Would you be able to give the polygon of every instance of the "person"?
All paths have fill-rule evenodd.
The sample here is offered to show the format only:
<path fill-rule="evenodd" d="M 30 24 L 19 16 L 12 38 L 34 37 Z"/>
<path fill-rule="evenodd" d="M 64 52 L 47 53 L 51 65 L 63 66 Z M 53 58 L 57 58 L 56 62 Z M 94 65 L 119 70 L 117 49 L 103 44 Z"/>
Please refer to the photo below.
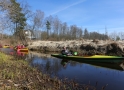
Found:
<path fill-rule="evenodd" d="M 72 55 L 70 51 L 69 53 L 69 50 L 65 47 L 63 47 L 63 50 L 61 52 L 62 55 Z"/>
<path fill-rule="evenodd" d="M 25 47 L 22 43 L 21 48 L 25 48 Z"/>
<path fill-rule="evenodd" d="M 63 67 L 67 67 L 66 66 L 69 60 L 63 59 L 62 59 L 61 64 Z"/>
<path fill-rule="evenodd" d="M 64 46 L 61 52 L 62 55 L 67 55 L 68 53 L 68 49 L 65 47 Z"/>
<path fill-rule="evenodd" d="M 17 45 L 16 48 L 17 49 L 21 49 L 21 45 Z"/>

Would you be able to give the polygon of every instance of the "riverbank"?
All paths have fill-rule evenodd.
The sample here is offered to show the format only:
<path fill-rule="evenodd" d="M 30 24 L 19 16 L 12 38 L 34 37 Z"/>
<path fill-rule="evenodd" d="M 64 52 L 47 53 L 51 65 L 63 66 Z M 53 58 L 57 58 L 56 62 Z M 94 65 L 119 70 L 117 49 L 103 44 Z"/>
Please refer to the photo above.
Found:
<path fill-rule="evenodd" d="M 76 51 L 80 54 L 85 55 L 83 54 L 88 55 L 102 54 L 105 55 L 111 55 L 124 56 L 124 41 L 120 41 L 106 40 L 105 41 L 101 40 L 72 40 L 68 41 L 34 41 L 28 42 L 28 48 L 33 51 L 49 52 L 60 52 L 64 46 L 68 47 L 68 49 L 70 49 L 74 51 Z"/>
<path fill-rule="evenodd" d="M 50 76 L 46 74 L 44 74 L 40 71 L 37 70 L 37 68 L 33 68 L 28 65 L 28 64 L 29 63 L 24 60 L 22 60 L 18 58 L 12 57 L 14 56 L 7 55 L 3 53 L 0 52 L 0 72 L 1 70 L 0 77 L 0 90 L 76 90 L 80 88 L 80 89 L 82 88 L 83 90 L 87 90 L 89 87 L 89 89 L 94 90 L 95 88 L 95 87 L 88 85 L 80 85 L 73 81 L 61 80 L 56 77 L 52 78 L 50 78 Z"/>

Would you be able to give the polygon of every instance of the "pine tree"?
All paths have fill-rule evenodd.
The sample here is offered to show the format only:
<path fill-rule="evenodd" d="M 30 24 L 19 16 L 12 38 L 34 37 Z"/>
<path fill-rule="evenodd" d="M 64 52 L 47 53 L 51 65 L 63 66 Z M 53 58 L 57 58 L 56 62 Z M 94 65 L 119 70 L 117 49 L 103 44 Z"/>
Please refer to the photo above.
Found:
<path fill-rule="evenodd" d="M 46 24 L 47 32 L 47 40 L 49 37 L 49 30 L 51 29 L 50 25 L 51 25 L 49 21 L 48 20 Z"/>
<path fill-rule="evenodd" d="M 9 12 L 9 16 L 13 23 L 14 23 L 15 27 L 14 33 L 17 37 L 17 35 L 21 36 L 20 35 L 23 37 L 24 37 L 23 32 L 24 28 L 26 25 L 26 20 L 25 16 L 22 12 L 22 7 L 21 9 L 19 2 L 18 4 L 16 0 L 10 0 L 11 3 L 9 7 L 9 11 L 7 12 Z"/>

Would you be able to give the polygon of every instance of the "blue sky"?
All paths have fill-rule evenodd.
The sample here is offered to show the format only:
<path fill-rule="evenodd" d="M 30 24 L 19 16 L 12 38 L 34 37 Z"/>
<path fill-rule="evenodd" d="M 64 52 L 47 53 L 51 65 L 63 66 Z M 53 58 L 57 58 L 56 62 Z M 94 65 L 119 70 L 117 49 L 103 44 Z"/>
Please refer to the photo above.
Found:
<path fill-rule="evenodd" d="M 59 19 L 63 22 L 67 22 L 68 25 L 78 25 L 76 26 L 83 28 L 81 29 L 87 28 L 89 32 L 90 31 L 97 31 L 103 33 L 105 32 L 105 26 L 108 32 L 122 32 L 124 29 L 124 0 L 26 0 L 29 5 L 30 5 L 32 10 L 34 11 L 36 10 L 40 10 L 44 12 L 46 17 L 50 15 L 55 16 L 53 15 L 57 15 Z"/>

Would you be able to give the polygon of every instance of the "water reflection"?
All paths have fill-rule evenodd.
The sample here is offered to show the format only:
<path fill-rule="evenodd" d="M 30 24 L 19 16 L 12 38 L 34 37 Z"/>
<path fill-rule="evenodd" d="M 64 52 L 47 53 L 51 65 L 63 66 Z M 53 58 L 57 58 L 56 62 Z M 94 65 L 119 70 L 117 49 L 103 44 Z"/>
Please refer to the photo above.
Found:
<path fill-rule="evenodd" d="M 4 53 L 9 55 L 13 55 L 16 59 L 20 59 L 27 60 L 28 58 L 28 52 L 21 52 L 17 51 L 12 48 L 0 48 L 0 51 Z"/>
<path fill-rule="evenodd" d="M 29 65 L 33 66 L 31 67 L 36 67 L 43 72 L 46 73 L 50 74 L 52 76 L 57 76 L 61 78 L 67 77 L 70 81 L 70 79 L 74 79 L 81 84 L 89 84 L 94 86 L 97 85 L 97 90 L 101 90 L 101 86 L 102 87 L 106 85 L 108 86 L 104 89 L 107 90 L 124 90 L 124 85 L 123 87 L 124 79 L 124 71 L 123 73 L 124 67 L 123 69 L 124 65 L 123 63 L 100 63 L 82 62 L 78 62 L 70 60 L 64 60 L 52 57 L 51 58 L 51 54 L 44 54 L 33 52 L 29 52 L 28 54 L 24 55 L 19 53 L 20 56 L 21 54 L 23 58 L 29 62 Z M 9 51 L 11 51 L 10 49 Z"/>
<path fill-rule="evenodd" d="M 80 64 L 89 64 L 94 66 L 98 68 L 104 68 L 117 70 L 122 71 L 124 70 L 124 63 L 123 62 L 121 63 L 103 63 L 97 62 L 99 63 L 95 62 L 85 62 L 87 61 L 83 62 L 85 61 L 81 62 L 77 61 L 76 62 L 71 60 L 63 59 L 62 60 L 60 59 L 55 58 L 50 56 L 50 54 L 43 54 L 32 52 L 31 51 L 28 55 L 28 59 L 32 60 L 32 64 L 35 64 L 33 65 L 37 64 L 40 65 L 38 64 L 42 64 L 42 66 L 47 65 L 45 67 L 47 68 L 44 70 L 48 71 L 51 66 L 54 66 L 59 69 L 61 67 L 66 67 L 68 63 L 72 66 L 76 66 Z"/>
<path fill-rule="evenodd" d="M 83 63 L 84 63 L 92 65 L 96 67 L 102 68 L 106 68 L 111 69 L 123 71 L 124 69 L 124 62 L 118 63 L 107 63 L 93 62 L 88 62 L 84 61 L 80 62 L 78 61 L 76 62 Z M 62 64 L 64 64 L 64 65 L 68 63 L 66 62 L 72 61 L 74 60 L 62 60 Z M 76 65 L 74 64 L 76 63 L 70 63 L 73 64 L 72 66 Z"/>
<path fill-rule="evenodd" d="M 53 75 L 51 76 L 56 75 L 57 75 L 57 73 L 61 70 L 60 61 L 56 60 L 52 60 L 48 58 L 44 58 L 42 59 L 38 58 L 34 58 L 33 63 L 32 61 L 31 65 L 37 67 L 38 66 L 40 70 L 44 72 L 44 73 L 48 73 Z"/>
<path fill-rule="evenodd" d="M 32 56 L 32 58 L 30 57 L 31 61 L 30 64 L 32 65 L 30 66 L 39 67 L 37 68 L 45 73 L 48 73 L 52 75 L 50 76 L 57 76 L 61 78 L 67 77 L 69 79 L 74 79 L 81 84 L 90 84 L 95 86 L 97 82 L 97 90 L 101 90 L 101 87 L 107 85 L 109 85 L 104 89 L 107 90 L 123 90 L 124 88 L 123 84 L 124 82 L 124 77 L 123 79 L 124 74 L 123 70 L 124 70 L 122 67 L 124 66 L 123 63 L 97 63 L 83 62 L 79 62 L 68 60 L 63 59 L 63 60 L 56 58 L 50 56 L 50 54 L 45 54 L 35 53 L 30 52 L 29 56 L 31 56 Z"/>
<path fill-rule="evenodd" d="M 69 60 L 63 59 L 61 60 L 61 64 L 63 67 L 67 67 L 66 66 Z"/>

